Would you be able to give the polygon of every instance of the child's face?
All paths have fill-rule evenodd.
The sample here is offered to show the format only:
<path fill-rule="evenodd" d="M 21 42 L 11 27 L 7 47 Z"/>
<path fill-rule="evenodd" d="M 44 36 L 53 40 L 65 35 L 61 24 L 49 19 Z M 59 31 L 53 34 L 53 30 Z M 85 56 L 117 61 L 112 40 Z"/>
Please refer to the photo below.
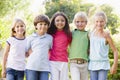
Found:
<path fill-rule="evenodd" d="M 38 24 L 37 22 L 36 29 L 37 27 L 37 32 L 40 34 L 45 34 L 46 33 L 48 28 L 48 24 L 45 22 L 39 22 Z"/>
<path fill-rule="evenodd" d="M 96 29 L 103 29 L 106 23 L 104 18 L 102 16 L 99 16 L 95 17 L 95 23 Z"/>
<path fill-rule="evenodd" d="M 65 24 L 65 18 L 64 17 L 59 15 L 59 17 L 58 15 L 55 19 L 55 26 L 56 26 L 58 30 L 62 30 L 64 28 Z"/>
<path fill-rule="evenodd" d="M 78 17 L 75 19 L 75 27 L 76 25 L 77 29 L 81 30 L 84 30 L 87 24 L 87 21 L 85 19 Z"/>
<path fill-rule="evenodd" d="M 23 24 L 23 23 L 19 21 L 20 22 L 17 22 L 14 28 L 14 30 L 16 33 L 16 35 L 23 35 L 24 34 L 26 29 L 25 24 Z"/>

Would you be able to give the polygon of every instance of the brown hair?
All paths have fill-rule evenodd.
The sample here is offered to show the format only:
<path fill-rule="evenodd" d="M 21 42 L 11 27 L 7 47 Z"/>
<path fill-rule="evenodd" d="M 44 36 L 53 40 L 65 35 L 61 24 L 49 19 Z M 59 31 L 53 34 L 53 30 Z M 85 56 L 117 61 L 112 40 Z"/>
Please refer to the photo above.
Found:
<path fill-rule="evenodd" d="M 15 28 L 17 23 L 20 22 L 24 24 L 25 25 L 25 23 L 23 21 L 23 20 L 17 18 L 17 19 L 14 20 L 11 30 L 11 36 L 14 37 L 15 37 L 15 33 L 16 33 L 14 29 Z M 26 30 L 23 34 L 24 37 L 26 32 Z"/>
<path fill-rule="evenodd" d="M 71 34 L 69 25 L 68 20 L 68 19 L 65 13 L 61 12 L 56 12 L 52 17 L 49 29 L 48 30 L 48 34 L 51 34 L 52 35 L 56 33 L 57 29 L 57 28 L 54 23 L 55 23 L 55 18 L 58 16 L 63 16 L 65 19 L 65 28 L 64 26 L 63 30 L 68 37 L 71 38 Z"/>
<path fill-rule="evenodd" d="M 48 25 L 49 27 L 50 22 L 49 17 L 46 15 L 39 15 L 35 17 L 34 22 L 34 26 L 35 26 L 40 22 L 46 22 Z M 36 28 L 35 27 L 35 29 L 36 29 Z"/>

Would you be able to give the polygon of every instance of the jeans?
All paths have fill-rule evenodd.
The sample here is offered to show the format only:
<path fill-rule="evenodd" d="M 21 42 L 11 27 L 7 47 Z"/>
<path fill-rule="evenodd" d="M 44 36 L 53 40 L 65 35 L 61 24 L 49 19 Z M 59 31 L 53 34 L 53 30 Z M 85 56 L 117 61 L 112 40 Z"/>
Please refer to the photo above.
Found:
<path fill-rule="evenodd" d="M 49 76 L 49 72 L 47 71 L 41 71 L 29 70 L 27 68 L 26 73 L 26 80 L 48 80 Z"/>
<path fill-rule="evenodd" d="M 6 80 L 23 80 L 24 78 L 24 71 L 20 71 L 9 68 L 7 68 L 6 71 Z"/>
<path fill-rule="evenodd" d="M 90 70 L 90 80 L 107 80 L 107 76 L 108 70 L 96 70 L 94 71 Z"/>

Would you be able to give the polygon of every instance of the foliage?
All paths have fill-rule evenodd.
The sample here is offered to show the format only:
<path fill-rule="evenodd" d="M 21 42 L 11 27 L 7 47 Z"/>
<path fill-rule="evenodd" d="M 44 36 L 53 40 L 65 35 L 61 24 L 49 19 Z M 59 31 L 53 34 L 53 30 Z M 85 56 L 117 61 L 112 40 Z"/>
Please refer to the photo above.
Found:
<path fill-rule="evenodd" d="M 5 43 L 7 38 L 10 36 L 10 31 L 13 19 L 15 16 L 16 14 L 17 16 L 19 12 L 26 9 L 29 3 L 28 0 L 23 1 L 25 0 L 0 0 L 0 12 L 1 10 L 0 19 L 0 41 L 2 44 L 3 47 Z"/>
<path fill-rule="evenodd" d="M 90 4 L 90 3 L 89 4 L 82 4 L 79 6 L 80 7 L 80 11 L 83 11 L 87 13 L 88 17 L 91 16 L 91 13 L 93 12 L 93 8 L 95 12 L 95 9 L 96 9 L 93 4 Z M 93 7 L 94 7 L 94 8 Z M 92 10 L 92 11 L 91 11 Z"/>
<path fill-rule="evenodd" d="M 109 71 L 108 73 L 108 80 L 120 80 L 120 67 L 119 69 L 120 65 L 120 61 L 118 61 L 118 66 L 117 73 L 112 75 L 111 75 Z M 113 63 L 113 59 L 110 59 L 110 61 L 111 67 Z"/>
<path fill-rule="evenodd" d="M 66 0 L 55 0 L 51 2 L 47 2 L 45 8 L 46 6 L 46 14 L 51 18 L 54 13 L 58 11 L 65 12 L 63 13 L 67 14 L 69 21 L 70 22 L 72 22 L 72 20 L 74 16 L 74 14 L 80 10 L 79 8 L 79 4 L 72 1 L 69 1 L 69 2 Z M 77 2 L 79 1 L 75 0 L 77 1 Z M 79 2 L 80 3 L 80 0 Z"/>
<path fill-rule="evenodd" d="M 111 34 L 115 34 L 119 32 L 116 30 L 118 27 L 120 23 L 119 19 L 118 21 L 119 17 L 115 14 L 113 12 L 113 8 L 110 6 L 106 4 L 104 4 L 98 7 L 97 5 L 97 7 L 95 6 L 91 7 L 89 10 L 89 17 L 93 15 L 94 15 L 95 12 L 100 11 L 104 11 L 106 13 L 107 19 L 108 20 L 106 26 L 109 30 L 110 30 Z"/>
<path fill-rule="evenodd" d="M 6 22 L 4 21 L 4 19 L 2 19 L 0 20 L 0 28 L 2 28 L 0 29 L 0 44 L 4 45 L 6 40 L 8 38 L 8 36 L 10 36 L 10 25 L 9 25 L 9 21 L 6 21 Z M 4 24 L 4 23 L 6 23 Z"/>
<path fill-rule="evenodd" d="M 18 10 L 19 8 L 19 10 L 24 8 L 26 5 L 27 4 L 29 3 L 27 1 L 29 0 L 0 0 L 0 8 L 1 14 L 0 12 L 0 17 L 4 16 L 10 12 L 14 12 Z"/>
<path fill-rule="evenodd" d="M 102 10 L 106 13 L 108 20 L 107 25 L 106 26 L 110 29 L 111 33 L 111 34 L 115 34 L 119 32 L 115 29 L 119 27 L 119 24 L 120 22 L 118 22 L 119 18 L 116 14 L 113 13 L 113 8 L 111 6 L 107 5 L 101 5 L 100 8 L 101 6 L 101 10 Z"/>

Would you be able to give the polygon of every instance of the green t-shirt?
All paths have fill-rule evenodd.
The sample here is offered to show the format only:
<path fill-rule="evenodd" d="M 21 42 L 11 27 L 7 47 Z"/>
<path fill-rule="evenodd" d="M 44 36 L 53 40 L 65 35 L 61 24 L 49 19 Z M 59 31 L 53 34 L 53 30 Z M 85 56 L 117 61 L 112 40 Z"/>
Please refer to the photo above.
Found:
<path fill-rule="evenodd" d="M 88 60 L 88 53 L 89 43 L 88 32 L 86 31 L 74 30 L 72 34 L 72 41 L 70 46 L 69 47 L 69 51 L 68 49 L 69 53 L 69 59 L 80 58 L 87 60 Z"/>

